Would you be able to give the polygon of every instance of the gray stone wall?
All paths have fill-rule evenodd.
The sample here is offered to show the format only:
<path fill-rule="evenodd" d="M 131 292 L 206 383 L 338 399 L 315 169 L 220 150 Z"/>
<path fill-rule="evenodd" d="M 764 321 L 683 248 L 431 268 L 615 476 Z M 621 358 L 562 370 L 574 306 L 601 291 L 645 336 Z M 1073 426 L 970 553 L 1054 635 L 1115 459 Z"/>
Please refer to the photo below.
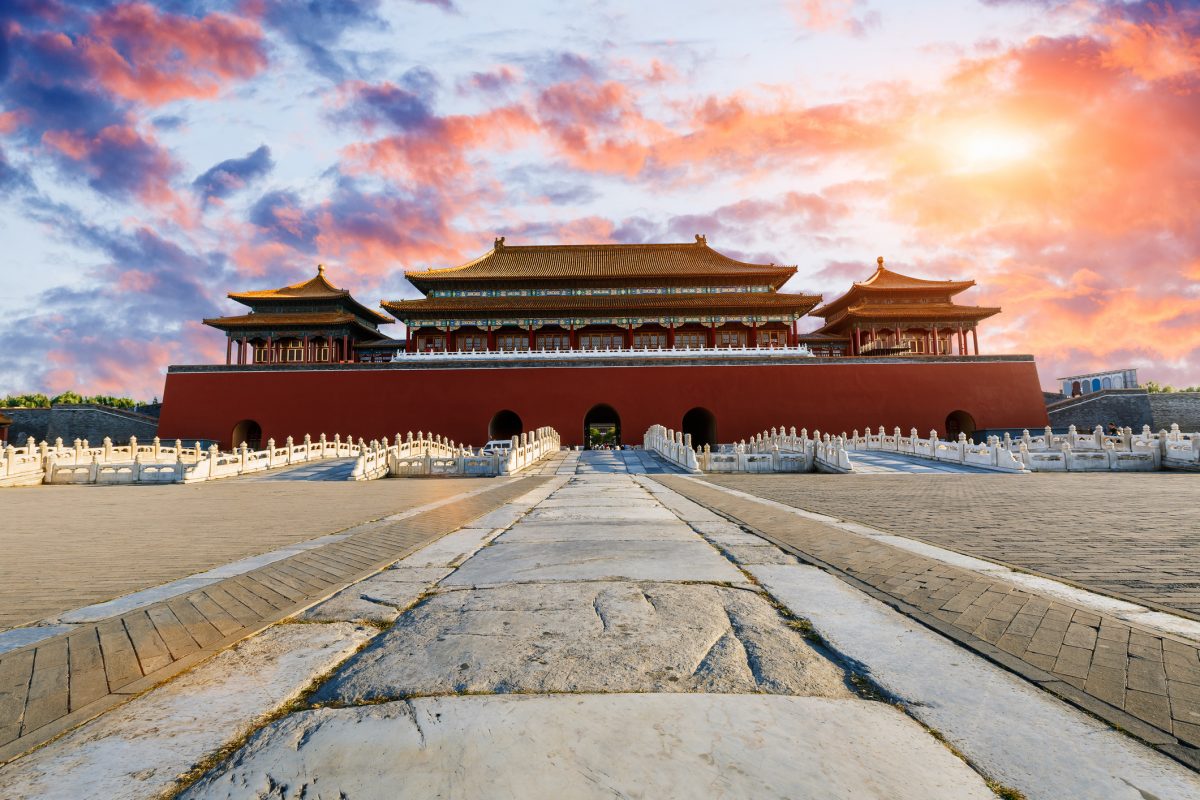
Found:
<path fill-rule="evenodd" d="M 1092 430 L 1097 424 L 1106 427 L 1110 422 L 1140 432 L 1143 425 L 1149 425 L 1156 430 L 1148 393 L 1143 390 L 1107 390 L 1052 404 L 1047 408 L 1051 428 L 1064 429 L 1073 424 L 1080 430 Z"/>
<path fill-rule="evenodd" d="M 116 444 L 126 444 L 131 436 L 136 436 L 140 441 L 147 442 L 156 435 L 157 418 L 132 412 L 95 405 L 61 405 L 46 409 L 10 409 L 4 412 L 14 420 L 9 433 L 9 442 L 23 444 L 30 435 L 36 440 L 52 442 L 60 436 L 65 443 L 73 442 L 76 438 L 89 440 L 89 444 L 98 445 L 107 436 Z"/>
<path fill-rule="evenodd" d="M 1156 431 L 1162 429 L 1169 429 L 1172 423 L 1177 423 L 1184 432 L 1200 431 L 1200 392 L 1176 392 L 1174 393 L 1153 393 L 1148 395 L 1151 412 L 1153 419 L 1152 428 Z"/>

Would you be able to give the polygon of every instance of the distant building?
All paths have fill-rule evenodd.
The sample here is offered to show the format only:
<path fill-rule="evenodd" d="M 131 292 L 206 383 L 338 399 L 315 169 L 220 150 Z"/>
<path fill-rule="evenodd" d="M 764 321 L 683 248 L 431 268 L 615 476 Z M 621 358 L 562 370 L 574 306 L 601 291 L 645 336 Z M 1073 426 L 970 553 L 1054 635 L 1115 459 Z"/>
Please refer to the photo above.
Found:
<path fill-rule="evenodd" d="M 1109 389 L 1134 389 L 1139 388 L 1136 369 L 1119 369 L 1060 378 L 1057 379 L 1062 388 L 1062 394 L 1069 398 Z"/>

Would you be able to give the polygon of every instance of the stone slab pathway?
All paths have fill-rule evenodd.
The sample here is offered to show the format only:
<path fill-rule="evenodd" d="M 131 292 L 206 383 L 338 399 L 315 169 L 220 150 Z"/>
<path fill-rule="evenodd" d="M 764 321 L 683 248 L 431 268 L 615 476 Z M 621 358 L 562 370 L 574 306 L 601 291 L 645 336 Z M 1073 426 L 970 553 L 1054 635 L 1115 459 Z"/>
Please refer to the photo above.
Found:
<path fill-rule="evenodd" d="M 657 480 L 679 493 L 727 515 L 810 562 L 835 571 L 852 584 L 1044 688 L 1130 732 L 1183 762 L 1200 767 L 1200 653 L 1196 642 L 1118 619 L 962 566 L 958 566 L 866 536 L 856 534 L 774 504 L 731 493 L 698 480 L 665 476 Z"/>
<path fill-rule="evenodd" d="M 116 705 L 250 635 L 375 572 L 404 555 L 498 507 L 544 480 L 537 477 L 499 481 L 458 501 L 410 518 L 367 523 L 340 540 L 129 612 L 72 628 L 69 632 L 0 655 L 0 761 L 13 756 Z"/>
<path fill-rule="evenodd" d="M 897 454 L 872 451 L 851 451 L 850 456 L 854 472 L 858 474 L 907 474 L 928 475 L 951 474 L 986 474 L 993 471 L 967 465 L 958 465 L 933 461 Z"/>
<path fill-rule="evenodd" d="M 287 798 L 318 792 L 355 797 L 493 796 L 648 797 L 992 797 L 980 777 L 893 706 L 857 697 L 844 667 L 805 634 L 748 575 L 679 516 L 703 511 L 685 499 L 655 497 L 630 474 L 586 473 L 555 478 L 554 491 L 495 531 L 479 525 L 452 535 L 308 612 L 332 619 L 365 611 L 351 602 L 376 598 L 380 579 L 398 570 L 452 569 L 364 649 L 335 671 L 309 698 L 309 708 L 270 724 L 184 795 L 190 797 L 238 797 L 274 791 Z M 783 555 L 757 537 L 748 537 L 776 561 Z M 455 536 L 458 547 L 437 548 Z M 416 585 L 396 580 L 410 595 Z"/>

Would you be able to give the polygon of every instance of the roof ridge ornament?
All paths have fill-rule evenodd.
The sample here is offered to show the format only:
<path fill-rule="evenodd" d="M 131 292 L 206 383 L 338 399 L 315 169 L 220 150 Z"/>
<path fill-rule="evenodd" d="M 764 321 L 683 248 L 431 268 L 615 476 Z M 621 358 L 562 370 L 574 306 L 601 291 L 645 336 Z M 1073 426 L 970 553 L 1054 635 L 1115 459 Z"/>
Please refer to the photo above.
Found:
<path fill-rule="evenodd" d="M 323 276 L 325 271 L 325 266 L 320 262 L 317 266 L 317 272 L 318 276 Z"/>
<path fill-rule="evenodd" d="M 877 259 L 877 264 L 879 269 L 883 269 L 884 267 L 884 257 L 880 255 Z"/>
<path fill-rule="evenodd" d="M 707 246 L 707 242 L 706 235 L 702 234 L 695 234 L 695 239 L 696 243 Z"/>
<path fill-rule="evenodd" d="M 505 244 L 505 236 L 495 237 L 494 245 L 494 249 L 498 250 L 504 248 Z"/>

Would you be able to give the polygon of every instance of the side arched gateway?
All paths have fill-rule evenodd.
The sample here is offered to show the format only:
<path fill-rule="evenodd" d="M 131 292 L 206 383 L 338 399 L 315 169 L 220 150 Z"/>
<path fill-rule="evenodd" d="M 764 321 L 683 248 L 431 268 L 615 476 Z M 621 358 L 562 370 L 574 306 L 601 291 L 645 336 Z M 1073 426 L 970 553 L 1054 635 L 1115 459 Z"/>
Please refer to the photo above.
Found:
<path fill-rule="evenodd" d="M 523 423 L 520 417 L 513 411 L 506 409 L 497 412 L 492 418 L 488 427 L 488 438 L 491 440 L 510 439 L 523 433 Z"/>
<path fill-rule="evenodd" d="M 708 445 L 713 447 L 717 446 L 716 420 L 712 412 L 702 407 L 696 407 L 683 414 L 680 429 L 685 435 L 691 434 L 692 447 L 701 447 Z"/>
<path fill-rule="evenodd" d="M 945 427 L 948 439 L 952 440 L 956 440 L 960 433 L 965 434 L 968 438 L 972 437 L 976 430 L 976 425 L 974 419 L 968 412 L 961 410 L 955 410 L 948 415 L 946 419 Z"/>
<path fill-rule="evenodd" d="M 256 450 L 261 448 L 262 438 L 262 428 L 255 420 L 247 419 L 239 422 L 234 426 L 231 436 L 231 448 L 238 448 L 244 441 L 250 450 Z"/>

